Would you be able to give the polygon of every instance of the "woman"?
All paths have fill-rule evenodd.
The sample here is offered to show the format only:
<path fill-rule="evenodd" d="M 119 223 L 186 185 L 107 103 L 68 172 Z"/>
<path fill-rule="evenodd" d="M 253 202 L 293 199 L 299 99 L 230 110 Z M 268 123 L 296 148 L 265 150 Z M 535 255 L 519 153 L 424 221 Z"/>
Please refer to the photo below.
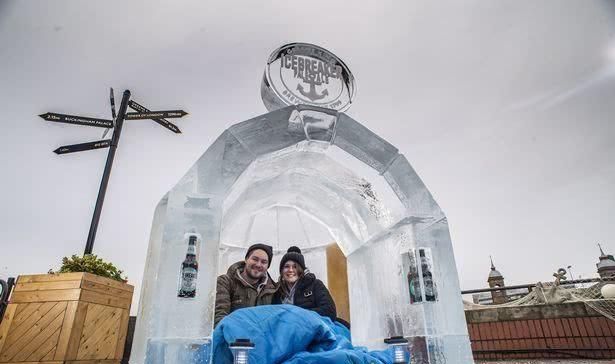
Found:
<path fill-rule="evenodd" d="M 335 321 L 336 319 L 336 309 L 335 304 L 328 290 L 321 280 L 317 279 L 313 273 L 306 272 L 305 261 L 300 249 L 295 246 L 291 246 L 283 257 L 280 264 L 280 276 L 279 287 L 273 299 L 273 304 L 291 304 L 314 311 Z"/>

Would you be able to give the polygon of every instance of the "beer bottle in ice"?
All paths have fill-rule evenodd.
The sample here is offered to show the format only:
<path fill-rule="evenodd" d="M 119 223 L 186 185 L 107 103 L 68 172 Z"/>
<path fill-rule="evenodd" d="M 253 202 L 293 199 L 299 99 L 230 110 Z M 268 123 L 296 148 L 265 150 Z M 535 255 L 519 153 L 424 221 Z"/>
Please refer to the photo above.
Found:
<path fill-rule="evenodd" d="M 425 249 L 420 249 L 419 252 L 421 264 L 423 278 L 423 282 L 425 293 L 425 301 L 436 301 L 436 292 L 434 283 L 433 279 L 431 259 L 425 255 Z"/>
<path fill-rule="evenodd" d="M 193 298 L 196 294 L 196 285 L 198 270 L 198 263 L 196 257 L 196 244 L 197 238 L 194 234 L 189 237 L 188 248 L 185 260 L 181 263 L 180 281 L 180 285 L 178 293 L 178 297 Z"/>

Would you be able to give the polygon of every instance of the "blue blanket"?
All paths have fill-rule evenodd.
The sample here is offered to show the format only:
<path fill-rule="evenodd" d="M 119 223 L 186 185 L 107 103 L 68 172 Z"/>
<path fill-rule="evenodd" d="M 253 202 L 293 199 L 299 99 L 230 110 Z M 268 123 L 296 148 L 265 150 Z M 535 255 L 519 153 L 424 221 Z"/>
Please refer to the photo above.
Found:
<path fill-rule="evenodd" d="M 241 309 L 236 311 L 224 318 L 218 325 L 213 334 L 213 340 L 212 347 L 214 364 L 233 364 L 233 357 L 228 345 L 239 338 L 248 338 L 255 344 L 255 348 L 249 352 L 249 364 L 393 364 L 393 355 L 391 350 L 369 352 L 364 349 L 354 347 L 351 342 L 349 330 L 342 325 L 314 312 L 290 305 L 270 305 Z"/>

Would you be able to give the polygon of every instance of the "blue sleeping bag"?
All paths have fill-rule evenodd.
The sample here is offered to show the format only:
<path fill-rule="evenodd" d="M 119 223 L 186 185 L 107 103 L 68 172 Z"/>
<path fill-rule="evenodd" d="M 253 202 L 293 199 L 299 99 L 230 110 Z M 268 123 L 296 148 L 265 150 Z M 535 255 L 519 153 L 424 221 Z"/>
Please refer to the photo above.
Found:
<path fill-rule="evenodd" d="M 269 305 L 247 308 L 238 310 L 227 316 L 219 323 L 214 332 L 212 346 L 214 364 L 233 364 L 233 357 L 228 345 L 238 339 L 250 339 L 255 345 L 254 349 L 249 351 L 249 364 L 256 364 L 393 364 L 393 350 L 375 351 L 369 352 L 361 348 L 355 348 L 351 343 L 349 330 L 342 325 L 316 313 L 293 305 Z"/>

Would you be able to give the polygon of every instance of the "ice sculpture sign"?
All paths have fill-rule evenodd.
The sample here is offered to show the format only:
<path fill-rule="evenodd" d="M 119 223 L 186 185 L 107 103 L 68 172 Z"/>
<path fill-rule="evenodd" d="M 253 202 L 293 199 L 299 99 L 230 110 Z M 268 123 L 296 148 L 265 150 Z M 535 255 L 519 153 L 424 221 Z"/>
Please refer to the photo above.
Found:
<path fill-rule="evenodd" d="M 130 364 L 193 364 L 209 353 L 208 338 L 212 333 L 216 292 L 216 277 L 244 259 L 248 247 L 259 240 L 273 246 L 273 263 L 268 271 L 274 281 L 279 278 L 278 263 L 291 244 L 301 246 L 308 269 L 332 289 L 334 282 L 343 281 L 353 344 L 374 349 L 382 348 L 384 338 L 402 336 L 409 341 L 414 363 L 447 364 L 471 364 L 472 357 L 447 219 L 429 191 L 403 154 L 395 147 L 344 112 L 351 104 L 355 88 L 354 79 L 346 65 L 337 57 L 323 48 L 303 43 L 294 43 L 277 48 L 267 62 L 261 93 L 268 112 L 234 124 L 222 133 L 159 203 L 154 214 Z M 334 241 L 348 268 L 341 274 L 329 268 L 329 249 Z M 191 244 L 186 237 L 197 236 Z"/>
<path fill-rule="evenodd" d="M 267 63 L 261 87 L 262 96 L 268 110 L 272 111 L 284 106 L 301 104 L 317 106 L 343 112 L 349 108 L 355 91 L 354 78 L 343 61 L 332 53 L 323 48 L 308 43 L 293 43 L 281 47 L 272 53 Z"/>

